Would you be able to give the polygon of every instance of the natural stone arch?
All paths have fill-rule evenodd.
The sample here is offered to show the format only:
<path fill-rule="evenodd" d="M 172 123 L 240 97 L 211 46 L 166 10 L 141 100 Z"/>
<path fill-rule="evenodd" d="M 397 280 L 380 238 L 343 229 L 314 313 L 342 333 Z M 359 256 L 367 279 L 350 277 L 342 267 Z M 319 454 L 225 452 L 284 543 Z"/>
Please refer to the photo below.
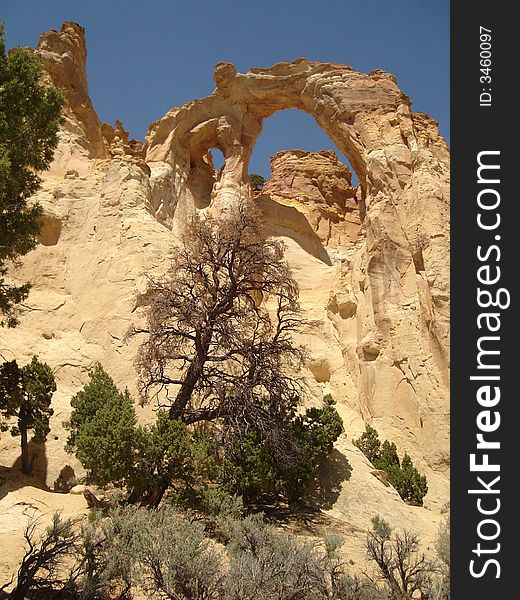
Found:
<path fill-rule="evenodd" d="M 347 66 L 330 63 L 310 62 L 304 59 L 298 59 L 292 63 L 280 63 L 268 69 L 251 69 L 246 75 L 238 73 L 231 63 L 220 63 L 216 65 L 214 77 L 217 87 L 211 96 L 191 102 L 170 111 L 161 119 L 150 126 L 146 142 L 146 159 L 148 163 L 161 162 L 170 164 L 181 180 L 188 181 L 190 169 L 200 167 L 208 150 L 217 146 L 226 158 L 219 188 L 244 193 L 243 187 L 248 185 L 247 175 L 249 159 L 256 141 L 262 130 L 263 120 L 278 111 L 286 109 L 300 109 L 310 114 L 341 151 L 346 155 L 357 175 L 364 192 L 383 187 L 400 187 L 399 180 L 409 175 L 412 158 L 407 138 L 413 129 L 409 100 L 397 87 L 394 77 L 381 71 L 362 74 Z M 386 146 L 400 146 L 396 154 L 394 147 L 392 154 L 401 156 L 399 166 L 386 164 Z M 388 173 L 394 175 L 392 183 L 388 181 Z M 384 182 L 378 176 L 384 174 Z"/>
<path fill-rule="evenodd" d="M 85 71 L 84 39 L 81 27 L 67 22 L 60 32 L 44 34 L 37 52 L 54 84 L 67 89 L 68 104 L 52 171 L 43 174 L 45 188 L 39 198 L 46 213 L 62 223 L 56 246 L 40 245 L 12 275 L 33 283 L 33 306 L 17 329 L 5 331 L 6 344 L 27 361 L 33 353 L 43 353 L 57 374 L 59 389 L 53 401 L 57 416 L 53 426 L 61 431 L 61 417 L 70 410 L 70 397 L 86 381 L 88 368 L 99 359 L 119 385 L 133 387 L 135 345 L 124 346 L 122 340 L 135 311 L 134 294 L 149 274 L 160 276 L 169 267 L 168 254 L 174 236 L 148 213 L 174 229 L 185 211 L 194 210 L 192 192 L 187 187 L 191 161 L 185 142 L 191 138 L 191 158 L 204 154 L 196 146 L 205 138 L 228 146 L 228 162 L 240 165 L 242 146 L 254 129 L 255 104 L 265 103 L 265 94 L 256 88 L 272 86 L 271 96 L 287 94 L 283 86 L 298 72 L 310 73 L 301 89 L 310 106 L 340 139 L 342 127 L 350 127 L 366 169 L 366 214 L 358 243 L 337 245 L 330 254 L 332 266 L 321 263 L 316 273 L 314 256 L 304 256 L 312 266 L 300 270 L 323 293 L 305 304 L 313 321 L 311 371 L 318 382 L 327 381 L 349 428 L 336 448 L 352 461 L 353 475 L 334 508 L 359 529 L 368 526 L 369 509 L 386 502 L 397 522 L 434 533 L 433 512 L 413 511 L 387 494 L 349 441 L 363 431 L 359 413 L 376 427 L 382 437 L 395 441 L 400 451 L 407 451 L 421 471 L 427 469 L 430 505 L 443 506 L 448 490 L 449 450 L 449 402 L 447 357 L 449 345 L 449 152 L 432 118 L 410 111 L 408 100 L 398 92 L 390 74 L 362 75 L 339 65 L 326 66 L 300 61 L 233 77 L 249 90 L 247 107 L 237 92 L 224 97 L 217 89 L 211 97 L 174 109 L 150 129 L 147 166 L 125 141 L 113 148 L 114 131 L 101 126 L 86 93 L 86 81 L 75 82 Z M 65 463 L 61 435 L 48 440 L 48 483 L 55 481 Z M 215 189 L 213 205 L 248 192 L 248 185 L 235 183 L 231 170 Z M 213 119 L 218 130 L 214 140 L 202 124 Z M 335 272 L 333 281 L 321 279 L 322 271 Z M 13 445 L 8 452 L 15 459 L 19 450 Z M 383 101 L 386 95 L 396 99 L 396 103 Z"/>

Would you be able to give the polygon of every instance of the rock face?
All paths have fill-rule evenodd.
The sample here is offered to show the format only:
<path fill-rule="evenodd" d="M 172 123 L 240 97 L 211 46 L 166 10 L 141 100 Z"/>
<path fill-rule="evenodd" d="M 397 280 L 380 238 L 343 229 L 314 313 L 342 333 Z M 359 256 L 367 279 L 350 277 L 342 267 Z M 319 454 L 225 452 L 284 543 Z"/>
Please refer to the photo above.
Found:
<path fill-rule="evenodd" d="M 36 475 L 52 486 L 65 473 L 81 474 L 78 464 L 63 452 L 65 434 L 61 424 L 70 412 L 69 398 L 87 381 L 88 370 L 99 360 L 120 386 L 135 390 L 134 357 L 138 340 L 124 342 L 125 331 L 137 318 L 135 296 L 146 287 L 146 275 L 166 271 L 170 247 L 185 226 L 187 216 L 196 211 L 219 211 L 253 193 L 248 183 L 248 162 L 265 119 L 278 110 L 297 108 L 308 112 L 349 159 L 360 182 L 354 189 L 349 171 L 332 152 L 307 153 L 297 150 L 280 152 L 272 158 L 272 175 L 257 199 L 272 235 L 285 240 L 288 260 L 301 287 L 301 302 L 308 325 L 301 338 L 311 351 L 307 385 L 316 399 L 331 391 L 346 425 L 333 467 L 336 493 L 327 506 L 334 515 L 351 523 L 359 531 L 368 526 L 371 515 L 389 508 L 389 520 L 432 537 L 440 508 L 448 498 L 449 462 L 449 151 L 432 118 L 411 111 L 409 99 L 400 91 L 393 76 L 378 70 L 365 75 L 343 65 L 298 60 L 240 74 L 230 63 L 218 63 L 215 70 L 216 89 L 211 96 L 174 108 L 149 128 L 144 147 L 130 140 L 121 123 L 102 126 L 89 99 L 85 67 L 86 47 L 82 27 L 66 22 L 61 31 L 44 33 L 36 50 L 51 81 L 67 90 L 68 105 L 55 160 L 37 197 L 46 210 L 39 245 L 12 275 L 18 281 L 31 281 L 30 309 L 17 329 L 1 331 L 2 343 L 23 365 L 34 352 L 54 369 L 58 383 L 51 434 L 44 447 L 37 448 Z M 383 437 L 395 441 L 401 454 L 407 451 L 429 480 L 428 509 L 406 506 L 350 442 L 364 430 L 364 422 L 371 422 Z M 0 439 L 1 464 L 11 466 L 18 457 L 17 443 L 4 435 Z M 226 160 L 219 174 L 211 161 L 210 148 L 220 148 Z"/>
<path fill-rule="evenodd" d="M 267 222 L 274 227 L 284 227 L 303 244 L 315 240 L 315 251 L 318 257 L 323 247 L 345 248 L 353 245 L 357 240 L 361 226 L 359 206 L 356 196 L 357 191 L 352 185 L 352 178 L 349 168 L 339 161 L 335 153 L 331 151 L 323 151 L 316 153 L 310 153 L 299 150 L 279 151 L 271 160 L 271 176 L 263 186 L 262 193 L 257 199 L 265 214 Z M 314 249 L 309 246 L 309 253 Z"/>

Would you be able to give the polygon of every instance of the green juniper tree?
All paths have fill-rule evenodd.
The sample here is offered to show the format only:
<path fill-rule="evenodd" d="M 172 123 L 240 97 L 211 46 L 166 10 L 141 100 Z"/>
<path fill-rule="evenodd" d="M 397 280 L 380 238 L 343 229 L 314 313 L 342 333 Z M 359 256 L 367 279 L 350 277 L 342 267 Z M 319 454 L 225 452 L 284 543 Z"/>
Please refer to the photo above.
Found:
<path fill-rule="evenodd" d="M 137 446 L 137 420 L 131 398 L 127 390 L 121 393 L 99 363 L 89 374 L 90 380 L 71 400 L 72 411 L 69 421 L 63 424 L 70 431 L 65 448 L 69 452 L 74 452 L 93 480 L 102 485 L 110 483 L 117 485 L 125 485 L 134 471 L 135 461 L 135 450 Z"/>
<path fill-rule="evenodd" d="M 399 458 L 396 445 L 386 440 L 381 444 L 378 433 L 374 428 L 367 424 L 365 432 L 358 439 L 353 442 L 363 453 L 376 468 L 386 472 L 389 482 L 396 490 L 404 501 L 413 505 L 422 506 L 424 497 L 428 490 L 426 476 L 420 474 L 409 456 L 406 452 L 401 461 Z"/>
<path fill-rule="evenodd" d="M 29 198 L 40 188 L 40 179 L 37 172 L 45 170 L 50 166 L 57 143 L 61 109 L 64 101 L 63 91 L 41 84 L 42 68 L 37 58 L 28 49 L 16 48 L 6 54 L 3 26 L 0 22 L 0 324 L 10 326 L 17 325 L 17 308 L 29 294 L 30 284 L 14 285 L 7 278 L 7 269 L 36 246 L 42 210 L 38 203 L 29 203 Z"/>
<path fill-rule="evenodd" d="M 378 433 L 375 428 L 367 424 L 364 432 L 359 439 L 353 441 L 353 444 L 357 446 L 373 465 L 378 460 L 380 455 L 381 443 L 379 439 Z"/>
<path fill-rule="evenodd" d="M 86 470 L 91 480 L 100 485 L 112 484 L 120 488 L 128 487 L 134 490 L 132 497 L 139 498 L 145 491 L 164 490 L 176 479 L 187 481 L 191 475 L 191 459 L 192 449 L 186 425 L 177 420 L 170 420 L 164 411 L 159 411 L 154 425 L 139 426 L 132 399 L 128 391 L 121 392 L 98 362 L 89 375 L 90 381 L 71 400 L 72 413 L 69 420 L 63 424 L 69 431 L 66 448 L 69 453 L 73 452 Z M 161 500 L 159 494 L 154 502 Z"/>
<path fill-rule="evenodd" d="M 31 470 L 31 464 L 28 447 L 28 433 L 33 430 L 33 440 L 38 443 L 44 441 L 50 430 L 49 421 L 54 409 L 50 408 L 52 396 L 56 388 L 54 377 L 50 367 L 33 356 L 31 363 L 20 368 L 16 361 L 8 361 L 0 365 L 0 414 L 7 419 L 16 418 L 16 423 L 9 427 L 13 436 L 20 435 L 22 466 L 22 471 L 28 475 Z"/>

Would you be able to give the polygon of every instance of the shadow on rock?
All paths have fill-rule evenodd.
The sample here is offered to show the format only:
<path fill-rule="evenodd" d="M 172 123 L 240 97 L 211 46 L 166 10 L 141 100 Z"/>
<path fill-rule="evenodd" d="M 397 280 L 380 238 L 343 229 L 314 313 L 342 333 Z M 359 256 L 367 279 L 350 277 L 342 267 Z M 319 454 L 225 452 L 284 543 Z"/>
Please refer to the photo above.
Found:
<path fill-rule="evenodd" d="M 313 506 L 322 509 L 331 509 L 337 500 L 341 492 L 344 482 L 350 479 L 352 471 L 352 467 L 344 454 L 335 449 L 331 453 L 322 463 L 319 469 L 316 477 L 311 483 L 305 497 L 306 501 Z"/>
<path fill-rule="evenodd" d="M 58 476 L 53 485 L 53 491 L 63 493 L 68 493 L 77 482 L 76 479 L 76 475 L 74 469 L 69 465 L 65 465 L 61 470 Z"/>
<path fill-rule="evenodd" d="M 46 484 L 47 476 L 48 462 L 46 454 L 46 442 L 38 444 L 31 440 L 28 444 L 28 450 L 30 458 L 30 476 L 44 484 Z M 21 472 L 22 462 L 21 455 L 19 456 L 13 464 L 11 469 L 20 470 Z"/>

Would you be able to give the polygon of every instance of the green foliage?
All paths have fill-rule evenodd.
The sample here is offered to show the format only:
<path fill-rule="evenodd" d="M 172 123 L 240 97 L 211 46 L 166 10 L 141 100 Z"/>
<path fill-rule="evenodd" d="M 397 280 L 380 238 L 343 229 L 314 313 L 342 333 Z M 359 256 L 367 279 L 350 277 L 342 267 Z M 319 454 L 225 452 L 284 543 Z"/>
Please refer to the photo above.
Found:
<path fill-rule="evenodd" d="M 242 515 L 244 508 L 242 500 L 238 496 L 230 494 L 223 489 L 218 487 L 204 487 L 200 493 L 200 505 L 204 513 L 212 517 L 225 518 L 238 518 Z"/>
<path fill-rule="evenodd" d="M 19 259 L 35 247 L 42 211 L 40 204 L 28 204 L 28 199 L 39 189 L 40 179 L 36 172 L 46 170 L 52 161 L 54 149 L 57 145 L 61 110 L 64 100 L 63 91 L 41 84 L 42 68 L 37 58 L 25 49 L 15 48 L 7 54 L 5 50 L 3 25 L 0 23 L 0 319 L 0 325 L 15 326 L 17 322 L 16 315 L 17 306 L 28 296 L 30 284 L 18 286 L 7 283 L 5 277 L 10 263 L 16 264 Z"/>
<path fill-rule="evenodd" d="M 424 497 L 428 490 L 426 476 L 420 474 L 414 465 L 409 455 L 405 453 L 401 462 L 398 456 L 396 445 L 386 440 L 381 444 L 377 431 L 371 425 L 366 425 L 366 429 L 359 439 L 352 441 L 359 448 L 376 468 L 386 472 L 390 483 L 397 491 L 405 502 L 418 506 L 422 506 Z"/>
<path fill-rule="evenodd" d="M 335 402 L 331 395 L 327 394 L 323 400 L 323 404 L 321 408 L 314 407 L 307 409 L 303 415 L 296 416 L 292 424 L 293 431 L 303 454 L 303 458 L 299 465 L 291 474 L 289 479 L 290 487 L 290 492 L 298 497 L 303 493 L 310 479 L 314 474 L 324 458 L 332 452 L 334 444 L 344 430 L 342 420 L 335 407 Z"/>
<path fill-rule="evenodd" d="M 364 432 L 359 439 L 353 440 L 353 444 L 357 446 L 363 453 L 367 457 L 370 462 L 374 463 L 378 459 L 380 455 L 381 443 L 376 429 L 367 424 Z"/>
<path fill-rule="evenodd" d="M 225 450 L 221 464 L 219 482 L 227 490 L 232 493 L 236 493 L 242 496 L 246 502 L 262 493 L 267 494 L 280 493 L 283 489 L 284 480 L 277 469 L 268 447 L 262 440 L 258 432 L 252 430 L 245 439 L 232 442 Z"/>
<path fill-rule="evenodd" d="M 396 488 L 403 499 L 407 502 L 413 505 L 422 505 L 423 499 L 428 490 L 426 476 L 419 473 L 408 454 L 405 454 L 401 462 L 401 476 Z"/>
<path fill-rule="evenodd" d="M 144 427 L 138 426 L 132 399 L 127 390 L 120 392 L 108 375 L 98 363 L 89 375 L 91 381 L 71 399 L 72 410 L 70 420 L 63 425 L 70 431 L 66 446 L 67 452 L 74 452 L 92 480 L 101 485 L 113 484 L 118 487 L 130 487 L 143 491 L 148 488 L 162 487 L 167 488 L 174 479 L 187 479 L 191 474 L 191 444 L 186 425 L 177 420 L 170 420 L 165 411 L 158 411 L 156 423 Z"/>
<path fill-rule="evenodd" d="M 92 479 L 101 485 L 112 483 L 117 486 L 125 485 L 135 472 L 135 454 L 138 443 L 137 421 L 131 398 L 127 390 L 121 394 L 110 377 L 98 363 L 89 375 L 90 379 L 89 383 L 71 399 L 72 412 L 69 421 L 63 424 L 70 432 L 66 445 L 67 452 L 74 452 Z"/>
<path fill-rule="evenodd" d="M 147 488 L 167 488 L 174 480 L 179 479 L 187 482 L 191 481 L 193 475 L 192 458 L 192 446 L 187 426 L 179 420 L 171 420 L 165 411 L 158 411 L 156 423 L 152 425 L 138 428 L 137 436 L 138 442 L 136 466 L 133 473 L 127 478 L 133 487 L 144 491 Z"/>
<path fill-rule="evenodd" d="M 112 483 L 117 486 L 125 483 L 128 477 L 133 471 L 134 450 L 136 445 L 136 416 L 129 396 L 126 392 L 112 397 L 111 401 L 99 409 L 94 418 L 84 423 L 76 437 L 76 455 L 78 459 L 96 482 L 102 485 Z"/>
<path fill-rule="evenodd" d="M 306 600 L 324 597 L 323 592 L 326 588 L 325 572 L 319 556 L 310 543 L 301 542 L 294 536 L 280 534 L 271 526 L 265 524 L 260 515 L 251 515 L 240 521 L 229 522 L 227 533 L 229 540 L 226 548 L 229 558 L 229 573 L 224 584 L 224 597 L 233 600 L 269 600 L 273 598 L 284 600 L 295 598 Z"/>
<path fill-rule="evenodd" d="M 76 444 L 76 440 L 82 426 L 93 419 L 99 410 L 104 406 L 111 403 L 114 397 L 121 395 L 110 376 L 104 370 L 101 364 L 97 363 L 89 374 L 89 383 L 71 399 L 70 403 L 72 408 L 70 419 L 64 425 L 70 432 L 66 443 L 66 447 L 69 452 L 75 448 Z"/>
<path fill-rule="evenodd" d="M 290 499 L 299 498 L 324 457 L 331 452 L 334 443 L 344 429 L 331 396 L 325 397 L 322 408 L 311 408 L 299 416 L 294 407 L 290 410 L 282 437 L 291 439 L 297 450 L 298 463 L 283 464 L 279 462 L 272 451 L 270 441 L 263 438 L 260 431 L 252 428 L 243 440 L 233 437 L 224 445 L 219 440 L 219 434 L 210 435 L 199 429 L 193 432 L 180 420 L 171 418 L 165 411 L 158 411 L 155 424 L 142 427 L 138 425 L 132 401 L 127 391 L 121 393 L 99 363 L 90 374 L 90 382 L 71 399 L 72 412 L 70 419 L 64 426 L 70 431 L 66 447 L 69 452 L 74 452 L 93 480 L 100 485 L 112 484 L 118 487 L 131 487 L 142 494 L 151 489 L 164 490 L 176 483 L 176 503 L 204 503 L 209 483 L 223 486 L 222 493 L 242 496 L 246 501 L 264 494 L 281 494 Z"/>
<path fill-rule="evenodd" d="M 282 494 L 291 500 L 295 500 L 301 497 L 323 459 L 332 451 L 334 443 L 343 431 L 342 421 L 335 407 L 335 402 L 330 395 L 326 395 L 322 408 L 310 407 L 302 415 L 297 415 L 294 407 L 289 416 L 287 426 L 298 451 L 298 460 L 296 464 L 285 465 L 276 460 L 267 441 L 263 440 L 259 431 L 252 430 L 245 439 L 225 449 L 221 472 L 220 482 L 230 491 L 240 494 L 247 500 L 263 494 Z"/>
<path fill-rule="evenodd" d="M 221 559 L 205 537 L 204 526 L 181 516 L 169 506 L 155 511 L 140 510 L 135 508 L 113 509 L 104 517 L 98 516 L 84 529 L 84 538 L 89 542 L 84 549 L 84 564 L 90 565 L 78 582 L 79 598 L 130 598 L 130 586 L 141 588 L 148 598 L 174 598 L 180 600 L 192 600 L 217 599 L 217 591 L 222 575 Z"/>
<path fill-rule="evenodd" d="M 403 482 L 403 474 L 401 470 L 400 460 L 397 453 L 397 449 L 395 444 L 385 440 L 382 445 L 379 455 L 373 463 L 376 468 L 385 471 L 388 477 L 388 481 L 394 486 L 401 495 L 400 486 Z"/>
<path fill-rule="evenodd" d="M 169 506 L 148 510 L 131 506 L 122 507 L 114 503 L 102 512 L 93 512 L 81 523 L 54 516 L 52 525 L 41 535 L 37 535 L 36 522 L 29 523 L 25 533 L 26 552 L 19 571 L 15 590 L 9 597 L 75 598 L 83 600 L 129 600 L 136 595 L 152 598 L 170 598 L 178 600 L 390 600 L 410 600 L 417 597 L 435 600 L 449 600 L 449 577 L 437 578 L 438 566 L 419 552 L 419 538 L 411 532 L 394 532 L 388 523 L 378 516 L 373 519 L 373 528 L 367 533 L 366 548 L 375 568 L 373 572 L 356 577 L 350 576 L 338 550 L 344 542 L 340 535 L 327 535 L 321 544 L 311 543 L 266 523 L 261 513 L 240 518 L 219 509 L 218 532 L 227 556 L 208 539 L 208 532 L 201 521 L 194 521 Z"/>
<path fill-rule="evenodd" d="M 249 179 L 251 187 L 254 191 L 261 191 L 265 182 L 265 178 L 259 174 L 253 173 L 249 175 Z"/>
<path fill-rule="evenodd" d="M 16 361 L 8 361 L 0 365 L 0 414 L 7 419 L 16 418 L 16 423 L 10 427 L 12 436 L 20 436 L 21 440 L 22 462 L 22 470 L 25 474 L 30 472 L 30 465 L 28 453 L 28 432 L 32 430 L 34 442 L 39 443 L 44 441 L 50 430 L 49 421 L 54 411 L 50 407 L 52 396 L 56 389 L 56 385 L 52 371 L 48 365 L 39 361 L 34 355 L 30 363 L 20 368 Z M 5 423 L 2 429 L 7 429 Z"/>

